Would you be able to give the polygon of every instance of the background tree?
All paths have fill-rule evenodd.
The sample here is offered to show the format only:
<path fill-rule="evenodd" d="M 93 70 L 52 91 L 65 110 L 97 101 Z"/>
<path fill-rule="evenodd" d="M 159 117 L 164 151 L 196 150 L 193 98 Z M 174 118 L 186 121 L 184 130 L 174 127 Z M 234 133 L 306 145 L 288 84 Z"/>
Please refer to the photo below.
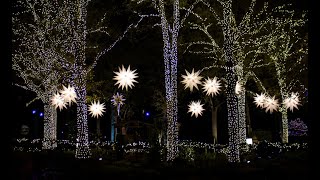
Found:
<path fill-rule="evenodd" d="M 152 0 L 149 6 L 144 4 L 144 12 L 147 6 L 152 8 L 147 15 L 140 15 L 140 17 L 159 17 L 161 21 L 159 21 L 154 24 L 161 27 L 163 43 L 163 54 L 165 71 L 166 105 L 167 110 L 166 114 L 167 118 L 167 160 L 170 161 L 174 159 L 178 154 L 178 122 L 177 124 L 178 116 L 178 110 L 177 87 L 178 55 L 178 38 L 180 29 L 182 28 L 186 19 L 190 14 L 188 10 L 193 9 L 195 4 L 197 4 L 199 1 L 194 2 L 188 9 L 186 7 L 180 6 L 180 0 L 174 0 L 171 2 L 165 2 L 162 0 Z M 180 19 L 180 10 L 185 11 L 184 15 Z M 143 4 L 144 0 L 138 2 L 135 4 Z"/>
<path fill-rule="evenodd" d="M 279 108 L 282 118 L 282 130 L 281 134 L 283 143 L 288 143 L 288 113 L 289 107 L 286 106 L 284 102 L 287 98 L 291 98 L 293 92 L 300 97 L 304 97 L 304 89 L 300 88 L 305 86 L 304 82 L 301 82 L 302 77 L 306 76 L 305 72 L 307 68 L 308 42 L 307 36 L 305 33 L 306 18 L 304 13 L 301 17 L 293 13 L 295 12 L 290 10 L 290 17 L 286 19 L 279 18 L 276 25 L 282 27 L 279 31 L 276 39 L 270 42 L 270 47 L 273 51 L 268 55 L 273 64 L 275 69 L 276 79 L 279 87 L 278 92 L 281 99 L 282 103 Z M 279 9 L 279 13 L 282 13 L 283 9 Z M 291 112 L 294 110 L 290 108 Z"/>

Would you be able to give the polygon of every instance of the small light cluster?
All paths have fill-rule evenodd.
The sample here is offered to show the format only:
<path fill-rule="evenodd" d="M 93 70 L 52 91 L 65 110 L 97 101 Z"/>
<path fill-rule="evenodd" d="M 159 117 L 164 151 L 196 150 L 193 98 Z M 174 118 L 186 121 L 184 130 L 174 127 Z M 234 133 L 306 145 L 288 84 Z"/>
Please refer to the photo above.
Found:
<path fill-rule="evenodd" d="M 308 128 L 306 124 L 299 118 L 289 121 L 288 127 L 289 129 L 289 136 L 306 136 L 308 131 Z"/>

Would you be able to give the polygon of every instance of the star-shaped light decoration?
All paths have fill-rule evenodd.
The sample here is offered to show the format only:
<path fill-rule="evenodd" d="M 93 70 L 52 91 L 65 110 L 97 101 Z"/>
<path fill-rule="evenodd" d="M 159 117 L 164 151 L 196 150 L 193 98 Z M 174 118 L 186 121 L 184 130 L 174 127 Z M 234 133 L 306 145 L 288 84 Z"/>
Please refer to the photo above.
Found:
<path fill-rule="evenodd" d="M 89 107 L 90 115 L 91 113 L 92 117 L 94 117 L 98 118 L 98 117 L 103 115 L 103 112 L 105 112 L 105 108 L 104 103 L 100 104 L 99 100 L 98 102 L 94 101 Z"/>
<path fill-rule="evenodd" d="M 63 108 L 66 108 L 66 103 L 61 95 L 57 92 L 56 94 L 52 96 L 51 100 L 51 104 L 57 108 L 59 107 L 60 112 Z"/>
<path fill-rule="evenodd" d="M 75 102 L 76 104 L 76 99 L 77 97 L 74 87 L 71 87 L 69 84 L 68 87 L 63 86 L 63 88 L 60 92 L 62 97 L 67 104 L 68 102 L 69 106 L 70 106 L 72 102 Z"/>
<path fill-rule="evenodd" d="M 136 70 L 131 71 L 130 69 L 130 65 L 129 65 L 127 70 L 125 69 L 123 65 L 122 66 L 122 70 L 119 66 L 119 72 L 113 72 L 117 75 L 112 78 L 117 81 L 115 84 L 115 85 L 119 84 L 118 89 L 121 85 L 122 89 L 125 87 L 127 91 L 129 86 L 131 89 L 134 84 L 132 83 L 136 82 L 139 83 L 134 79 L 138 77 L 137 74 L 138 73 L 135 73 Z"/>
<path fill-rule="evenodd" d="M 196 87 L 194 88 L 198 89 L 198 84 L 201 84 L 201 81 L 199 81 L 203 78 L 200 76 L 199 77 L 200 72 L 199 71 L 195 72 L 194 73 L 194 69 L 193 68 L 191 73 L 190 73 L 186 70 L 185 69 L 186 75 L 182 75 L 183 80 L 182 83 L 185 84 L 185 89 L 189 87 L 191 92 L 193 91 L 193 87 Z"/>
<path fill-rule="evenodd" d="M 270 111 L 271 114 L 273 111 L 277 111 L 278 107 L 279 107 L 278 100 L 274 97 L 270 98 L 272 97 L 267 97 L 265 101 L 264 106 L 266 108 L 266 112 Z"/>
<path fill-rule="evenodd" d="M 197 119 L 198 115 L 202 115 L 202 111 L 204 110 L 202 106 L 204 105 L 202 104 L 200 104 L 200 100 L 196 102 L 194 101 L 190 101 L 192 102 L 188 105 L 189 107 L 188 112 L 189 112 L 193 113 L 191 115 L 192 117 L 194 114 Z"/>
<path fill-rule="evenodd" d="M 293 113 L 293 109 L 295 108 L 298 109 L 298 105 L 300 105 L 300 101 L 298 95 L 298 93 L 294 93 L 292 92 L 290 97 L 289 97 L 285 99 L 284 99 L 283 103 L 286 109 L 290 109 Z"/>
<path fill-rule="evenodd" d="M 208 79 L 206 79 L 203 85 L 204 86 L 203 88 L 206 93 L 206 95 L 208 95 L 209 97 L 209 95 L 213 96 L 217 94 L 219 94 L 220 89 L 221 85 L 220 80 L 217 79 L 217 77 L 215 77 L 212 79 L 211 80 L 208 76 Z"/>
<path fill-rule="evenodd" d="M 120 106 L 124 104 L 124 101 L 127 99 L 124 99 L 123 95 L 118 93 L 118 92 L 112 97 L 111 101 L 114 106 L 117 106 L 118 116 L 120 112 Z"/>
<path fill-rule="evenodd" d="M 256 96 L 254 98 L 254 102 L 258 108 L 259 107 L 264 108 L 266 99 L 266 97 L 264 93 L 259 94 L 261 95 L 256 94 Z"/>
<path fill-rule="evenodd" d="M 235 93 L 238 95 L 243 89 L 243 88 L 239 82 L 237 82 L 236 85 L 235 89 Z"/>

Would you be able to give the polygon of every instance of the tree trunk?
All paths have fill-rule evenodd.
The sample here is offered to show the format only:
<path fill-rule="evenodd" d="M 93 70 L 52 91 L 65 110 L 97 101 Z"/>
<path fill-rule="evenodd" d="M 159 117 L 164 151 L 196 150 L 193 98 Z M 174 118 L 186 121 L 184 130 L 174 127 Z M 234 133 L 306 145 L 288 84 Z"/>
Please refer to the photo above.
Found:
<path fill-rule="evenodd" d="M 44 102 L 44 132 L 43 145 L 42 143 L 43 149 L 53 149 L 57 147 L 57 142 L 56 144 L 57 136 L 57 112 L 55 108 L 47 101 L 48 102 Z"/>
<path fill-rule="evenodd" d="M 280 112 L 282 116 L 282 133 L 281 131 L 282 139 L 282 143 L 288 143 L 288 119 L 287 110 L 283 107 L 281 107 Z"/>
<path fill-rule="evenodd" d="M 212 133 L 214 140 L 215 145 L 217 142 L 218 144 L 217 133 L 217 113 L 218 107 L 216 106 L 214 107 L 212 107 Z"/>
<path fill-rule="evenodd" d="M 248 137 L 252 137 L 252 130 L 251 121 L 250 114 L 249 110 L 248 101 L 245 102 L 246 106 L 246 113 L 247 127 L 247 131 Z"/>
<path fill-rule="evenodd" d="M 227 103 L 228 123 L 229 144 L 228 147 L 229 151 L 228 156 L 228 161 L 231 162 L 240 162 L 239 143 L 239 130 L 238 126 L 239 122 L 238 113 L 238 107 L 237 98 L 234 91 L 235 91 L 236 80 L 235 75 L 232 71 L 228 71 L 230 72 L 227 72 L 227 78 L 228 84 L 226 92 L 227 96 Z"/>
<path fill-rule="evenodd" d="M 81 82 L 79 82 L 76 90 L 77 90 L 78 99 L 77 102 L 77 133 L 76 148 L 76 152 L 75 157 L 79 159 L 85 159 L 90 157 L 90 150 L 89 146 L 88 129 L 87 113 L 86 94 L 86 86 L 85 88 L 86 82 L 84 74 L 79 80 Z"/>
<path fill-rule="evenodd" d="M 246 105 L 246 99 L 245 95 L 246 93 L 244 89 L 243 92 L 242 90 L 238 96 L 238 102 L 239 120 L 239 143 L 241 144 L 245 144 L 246 142 L 246 113 L 245 109 Z"/>
<path fill-rule="evenodd" d="M 97 118 L 96 121 L 96 125 L 98 138 L 100 138 L 101 131 L 100 128 L 100 123 L 101 123 L 99 118 Z"/>
<path fill-rule="evenodd" d="M 177 157 L 178 153 L 178 138 L 177 115 L 178 111 L 177 102 L 177 64 L 178 60 L 177 47 L 177 41 L 180 21 L 179 23 L 179 0 L 174 0 L 173 5 L 173 19 L 174 21 L 172 25 L 172 29 L 173 30 L 169 31 L 169 25 L 166 16 L 163 0 L 159 0 L 159 11 L 161 19 L 161 23 L 163 39 L 163 51 L 165 70 L 165 78 L 166 98 L 166 102 L 167 108 L 166 112 L 167 116 L 167 161 L 171 161 Z"/>

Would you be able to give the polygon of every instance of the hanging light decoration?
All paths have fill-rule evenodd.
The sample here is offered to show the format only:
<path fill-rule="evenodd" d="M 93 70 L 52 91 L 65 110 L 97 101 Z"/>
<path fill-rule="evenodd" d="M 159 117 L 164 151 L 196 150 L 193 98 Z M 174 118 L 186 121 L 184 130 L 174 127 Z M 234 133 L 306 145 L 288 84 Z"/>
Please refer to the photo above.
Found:
<path fill-rule="evenodd" d="M 193 68 L 191 73 L 190 73 L 186 70 L 185 69 L 186 75 L 182 75 L 183 80 L 182 83 L 185 84 L 185 89 L 188 88 L 190 88 L 191 93 L 193 91 L 193 87 L 195 87 L 197 90 L 198 88 L 197 84 L 201 84 L 201 81 L 199 81 L 203 78 L 200 76 L 199 77 L 200 72 L 199 71 L 195 72 L 194 73 L 194 69 Z"/>
<path fill-rule="evenodd" d="M 71 105 L 71 103 L 74 102 L 76 103 L 76 99 L 77 97 L 74 87 L 71 87 L 69 84 L 68 87 L 63 86 L 63 89 L 60 91 L 61 95 L 65 102 L 69 104 L 70 107 Z"/>
<path fill-rule="evenodd" d="M 300 105 L 300 101 L 297 93 L 294 93 L 292 92 L 290 97 L 289 97 L 285 99 L 284 99 L 283 103 L 286 109 L 290 109 L 292 112 L 294 108 L 298 109 L 298 105 Z"/>
<path fill-rule="evenodd" d="M 237 95 L 241 93 L 240 92 L 244 89 L 243 88 L 239 82 L 236 83 L 235 92 Z"/>
<path fill-rule="evenodd" d="M 66 108 L 66 103 L 62 96 L 57 92 L 56 94 L 52 96 L 51 100 L 51 104 L 57 108 L 59 107 L 59 110 L 63 110 L 61 109 Z"/>
<path fill-rule="evenodd" d="M 204 88 L 203 86 L 204 92 L 206 92 L 206 95 L 210 96 L 209 95 L 213 96 L 217 94 L 219 94 L 219 93 L 221 86 L 220 80 L 217 79 L 217 77 L 215 77 L 212 79 L 211 79 L 208 77 L 203 84 Z"/>
<path fill-rule="evenodd" d="M 188 113 L 189 112 L 193 113 L 191 115 L 192 117 L 194 114 L 197 119 L 198 115 L 202 115 L 202 111 L 205 109 L 201 106 L 203 106 L 203 104 L 201 104 L 200 100 L 196 102 L 194 101 L 190 101 L 192 102 L 188 105 L 189 107 Z"/>
<path fill-rule="evenodd" d="M 136 70 L 131 71 L 130 69 L 130 65 L 129 65 L 127 70 L 125 69 L 123 65 L 122 66 L 122 70 L 119 66 L 119 72 L 113 72 L 117 75 L 112 78 L 117 81 L 115 84 L 115 85 L 119 84 L 118 88 L 121 87 L 123 89 L 125 87 L 127 91 L 129 86 L 131 89 L 134 84 L 132 83 L 136 82 L 139 83 L 134 79 L 138 77 L 137 74 L 138 73 L 135 73 Z"/>
<path fill-rule="evenodd" d="M 99 100 L 98 102 L 94 101 L 89 107 L 89 114 L 93 115 L 91 116 L 94 117 L 98 118 L 98 117 L 103 115 L 103 112 L 105 112 L 105 108 L 104 103 L 100 104 Z"/>
<path fill-rule="evenodd" d="M 273 111 L 277 111 L 277 110 L 279 107 L 278 100 L 274 97 L 270 98 L 272 97 L 267 97 L 265 101 L 264 106 L 266 108 L 266 112 L 270 111 L 271 114 Z"/>
<path fill-rule="evenodd" d="M 264 108 L 266 99 L 266 97 L 264 93 L 259 94 L 261 95 L 256 94 L 256 96 L 254 98 L 254 102 L 258 108 L 259 107 Z"/>
<path fill-rule="evenodd" d="M 111 100 L 112 104 L 117 107 L 117 110 L 119 116 L 120 110 L 120 106 L 121 106 L 123 105 L 125 100 L 122 94 L 120 94 L 117 92 L 118 93 L 114 94 Z"/>

